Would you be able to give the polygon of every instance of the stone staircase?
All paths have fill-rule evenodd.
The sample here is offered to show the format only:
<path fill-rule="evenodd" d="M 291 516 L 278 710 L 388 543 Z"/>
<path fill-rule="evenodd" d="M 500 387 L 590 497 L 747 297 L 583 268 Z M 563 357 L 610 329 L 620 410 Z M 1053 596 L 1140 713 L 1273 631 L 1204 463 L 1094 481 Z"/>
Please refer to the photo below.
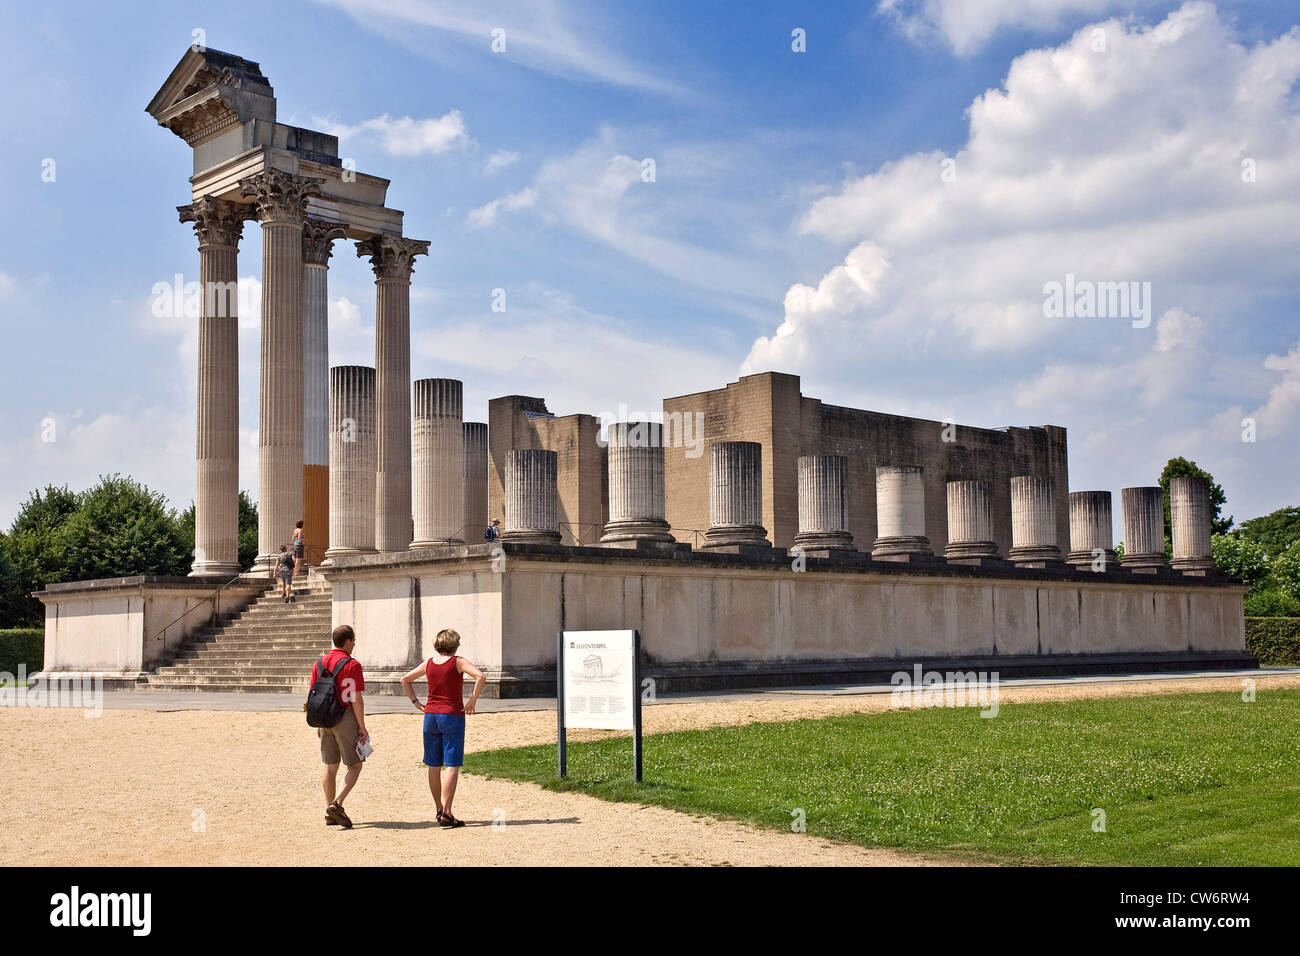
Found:
<path fill-rule="evenodd" d="M 331 598 L 330 586 L 321 579 L 310 578 L 304 583 L 295 582 L 295 603 L 285 604 L 274 587 L 250 603 L 244 610 L 215 625 L 209 625 L 184 644 L 173 658 L 159 666 L 140 689 L 163 691 L 286 693 L 308 691 L 311 665 L 330 648 Z"/>

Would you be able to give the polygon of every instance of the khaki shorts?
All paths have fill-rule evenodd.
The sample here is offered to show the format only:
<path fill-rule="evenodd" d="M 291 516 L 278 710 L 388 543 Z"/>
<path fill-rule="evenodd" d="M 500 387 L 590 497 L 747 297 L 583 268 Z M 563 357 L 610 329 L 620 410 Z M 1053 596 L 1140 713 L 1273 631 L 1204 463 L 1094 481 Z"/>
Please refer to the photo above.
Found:
<path fill-rule="evenodd" d="M 340 723 L 333 728 L 322 728 L 320 738 L 321 756 L 323 764 L 332 765 L 342 763 L 349 767 L 362 762 L 356 751 L 359 729 L 353 709 L 348 706 Z"/>

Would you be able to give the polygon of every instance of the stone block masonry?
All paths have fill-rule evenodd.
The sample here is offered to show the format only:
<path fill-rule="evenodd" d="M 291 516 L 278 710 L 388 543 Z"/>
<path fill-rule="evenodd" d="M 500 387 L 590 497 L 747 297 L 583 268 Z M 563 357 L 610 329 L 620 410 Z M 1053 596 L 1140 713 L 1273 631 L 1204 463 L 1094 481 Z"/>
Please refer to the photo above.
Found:
<path fill-rule="evenodd" d="M 799 376 L 766 372 L 744 377 L 722 388 L 664 399 L 664 418 L 703 415 L 704 441 L 754 441 L 763 447 L 763 523 L 776 547 L 791 547 L 798 532 L 798 458 L 807 455 L 836 455 L 846 458 L 847 529 L 862 548 L 877 539 L 876 470 L 880 466 L 913 465 L 923 468 L 925 478 L 925 534 L 937 554 L 947 545 L 947 481 L 987 480 L 992 497 L 993 540 L 1002 555 L 1012 548 L 1010 478 L 1017 475 L 1049 476 L 1055 489 L 1068 489 L 1066 430 L 1057 426 L 987 429 L 830 405 L 801 394 Z M 708 528 L 708 459 L 666 436 L 665 459 L 666 516 L 679 540 L 691 540 L 682 530 Z M 1067 495 L 1059 493 L 1054 503 L 1057 541 L 1070 540 Z"/>

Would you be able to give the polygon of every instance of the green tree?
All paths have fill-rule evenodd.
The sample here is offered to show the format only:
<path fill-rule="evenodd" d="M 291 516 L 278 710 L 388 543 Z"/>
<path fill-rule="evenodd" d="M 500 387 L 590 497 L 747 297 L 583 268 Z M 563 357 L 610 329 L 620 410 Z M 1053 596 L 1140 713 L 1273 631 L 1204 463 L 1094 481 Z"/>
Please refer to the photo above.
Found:
<path fill-rule="evenodd" d="M 5 627 L 38 626 L 44 619 L 43 605 L 29 595 L 49 583 L 65 580 L 65 558 L 60 532 L 77 507 L 77 496 L 66 487 L 48 486 L 44 489 L 33 491 L 22 505 L 5 538 L 5 550 L 14 570 L 14 581 L 7 592 Z"/>
<path fill-rule="evenodd" d="M 10 555 L 8 536 L 0 531 L 0 628 L 9 628 L 22 626 L 26 623 L 24 619 L 26 609 L 16 567 Z"/>
<path fill-rule="evenodd" d="M 1214 563 L 1218 569 L 1253 588 L 1268 577 L 1270 570 L 1269 554 L 1261 545 L 1236 533 L 1229 534 L 1214 534 L 1211 539 L 1211 546 Z"/>
<path fill-rule="evenodd" d="M 1262 546 L 1269 555 L 1277 555 L 1285 551 L 1290 544 L 1300 540 L 1300 507 L 1293 506 L 1279 509 L 1271 513 L 1242 522 L 1239 530 L 1242 536 L 1255 542 Z"/>
<path fill-rule="evenodd" d="M 246 491 L 240 490 L 238 500 L 238 561 L 241 568 L 246 570 L 251 567 L 257 556 L 258 540 L 258 513 L 257 506 L 251 499 Z M 179 515 L 179 520 L 185 542 L 192 555 L 195 544 L 195 507 L 192 502 L 187 509 Z"/>
<path fill-rule="evenodd" d="M 187 548 L 179 519 L 175 511 L 168 508 L 165 497 L 130 478 L 115 475 L 101 478 L 97 485 L 77 496 L 79 508 L 67 520 L 59 533 L 64 555 L 63 580 L 81 580 L 132 575 L 171 575 L 189 573 L 192 548 Z"/>
<path fill-rule="evenodd" d="M 1233 525 L 1233 517 L 1221 518 L 1222 507 L 1226 502 L 1226 494 L 1210 473 L 1198 467 L 1195 462 L 1180 457 L 1169 460 L 1160 475 L 1159 482 L 1163 495 L 1165 536 L 1172 539 L 1172 528 L 1170 504 L 1170 488 L 1171 480 L 1176 477 L 1194 477 L 1207 479 L 1210 486 L 1211 522 L 1211 532 L 1217 534 L 1226 533 Z"/>
<path fill-rule="evenodd" d="M 1270 564 L 1270 572 L 1265 584 L 1275 588 L 1292 599 L 1300 600 L 1300 541 L 1294 541 L 1284 551 L 1273 558 Z"/>

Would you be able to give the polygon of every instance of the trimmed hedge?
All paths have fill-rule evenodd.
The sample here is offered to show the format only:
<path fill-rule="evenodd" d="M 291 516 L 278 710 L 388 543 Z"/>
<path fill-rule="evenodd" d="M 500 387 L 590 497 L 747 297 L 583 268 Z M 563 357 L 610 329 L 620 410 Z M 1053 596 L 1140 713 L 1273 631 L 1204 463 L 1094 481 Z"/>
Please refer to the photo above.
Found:
<path fill-rule="evenodd" d="M 6 672 L 12 675 L 17 674 L 19 664 L 25 664 L 28 676 L 38 671 L 43 667 L 44 635 L 44 628 L 18 628 L 16 629 L 0 629 L 0 672 Z"/>
<path fill-rule="evenodd" d="M 1272 666 L 1300 666 L 1300 617 L 1246 617 L 1246 649 L 1258 658 L 1260 664 Z"/>

